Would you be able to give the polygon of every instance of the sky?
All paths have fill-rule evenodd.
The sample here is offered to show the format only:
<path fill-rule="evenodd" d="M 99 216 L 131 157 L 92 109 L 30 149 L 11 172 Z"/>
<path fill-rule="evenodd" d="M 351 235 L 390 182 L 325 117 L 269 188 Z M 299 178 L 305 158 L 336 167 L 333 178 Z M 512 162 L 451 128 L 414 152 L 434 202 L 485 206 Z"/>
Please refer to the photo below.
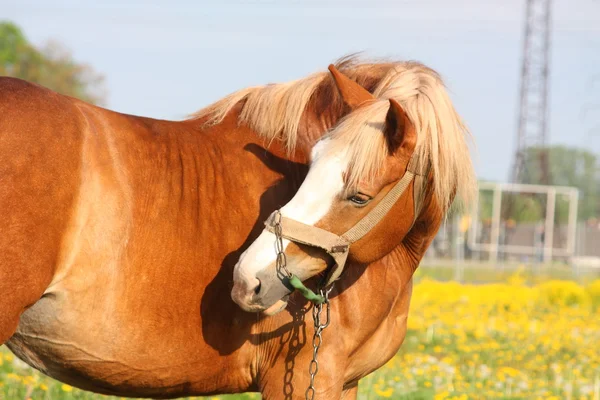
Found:
<path fill-rule="evenodd" d="M 0 0 L 0 20 L 11 20 L 21 27 L 31 42 L 41 46 L 50 39 L 59 41 L 70 50 L 77 61 L 87 63 L 104 76 L 108 95 L 106 107 L 116 111 L 156 118 L 181 119 L 231 92 L 248 86 L 293 80 L 327 68 L 328 64 L 349 53 L 363 52 L 365 56 L 421 61 L 440 73 L 449 89 L 452 100 L 474 136 L 474 164 L 479 178 L 500 181 L 508 179 L 516 141 L 517 119 L 525 10 L 525 0 L 247 0 L 194 1 L 190 0 L 52 0 Z M 548 139 L 550 143 L 581 147 L 600 153 L 600 0 L 553 0 L 553 16 L 550 76 L 550 113 Z"/>

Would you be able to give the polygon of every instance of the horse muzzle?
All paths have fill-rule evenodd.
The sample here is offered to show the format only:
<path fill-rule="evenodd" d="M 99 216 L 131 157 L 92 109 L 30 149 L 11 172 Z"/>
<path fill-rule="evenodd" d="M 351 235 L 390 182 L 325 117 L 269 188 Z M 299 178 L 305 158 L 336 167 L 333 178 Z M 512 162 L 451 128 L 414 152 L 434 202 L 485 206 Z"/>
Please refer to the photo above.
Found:
<path fill-rule="evenodd" d="M 266 275 L 259 283 L 256 287 L 252 288 L 243 283 L 235 283 L 231 293 L 232 300 L 245 311 L 258 313 L 261 312 L 267 315 L 274 315 L 283 310 L 287 305 L 288 298 L 291 291 L 282 284 L 280 285 L 273 284 Z"/>

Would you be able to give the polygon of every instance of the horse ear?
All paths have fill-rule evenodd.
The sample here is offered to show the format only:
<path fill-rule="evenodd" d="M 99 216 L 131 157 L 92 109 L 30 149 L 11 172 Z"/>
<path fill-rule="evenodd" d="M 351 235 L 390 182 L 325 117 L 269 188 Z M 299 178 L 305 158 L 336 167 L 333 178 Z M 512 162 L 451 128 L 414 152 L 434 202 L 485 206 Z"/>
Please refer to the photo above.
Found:
<path fill-rule="evenodd" d="M 366 102 L 374 99 L 374 96 L 368 91 L 360 85 L 347 77 L 337 70 L 332 63 L 328 68 L 332 75 L 335 83 L 345 103 L 353 110 Z"/>
<path fill-rule="evenodd" d="M 401 106 L 395 99 L 389 99 L 390 107 L 386 116 L 386 120 L 385 135 L 388 146 L 389 154 L 395 154 L 399 149 L 408 156 L 411 156 L 416 146 L 417 138 L 414 126 Z"/>

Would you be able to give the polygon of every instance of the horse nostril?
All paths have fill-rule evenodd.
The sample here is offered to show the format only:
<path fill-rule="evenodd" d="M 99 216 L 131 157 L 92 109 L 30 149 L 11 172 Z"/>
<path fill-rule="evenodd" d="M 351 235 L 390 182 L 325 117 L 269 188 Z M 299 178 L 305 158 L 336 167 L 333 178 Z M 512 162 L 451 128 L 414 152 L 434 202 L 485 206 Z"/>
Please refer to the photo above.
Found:
<path fill-rule="evenodd" d="M 254 288 L 254 292 L 257 296 L 259 294 L 261 287 L 261 281 L 257 279 L 258 283 L 256 287 Z"/>

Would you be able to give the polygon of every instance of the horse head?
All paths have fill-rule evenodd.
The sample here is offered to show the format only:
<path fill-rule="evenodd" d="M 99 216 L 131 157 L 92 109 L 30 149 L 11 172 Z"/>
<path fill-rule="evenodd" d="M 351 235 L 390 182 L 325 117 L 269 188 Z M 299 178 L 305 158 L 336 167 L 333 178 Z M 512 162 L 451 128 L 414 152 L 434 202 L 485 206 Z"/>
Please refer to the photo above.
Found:
<path fill-rule="evenodd" d="M 299 281 L 304 281 L 321 274 L 328 285 L 339 277 L 347 259 L 354 263 L 369 264 L 383 257 L 400 243 L 412 226 L 420 209 L 425 188 L 425 175 L 428 168 L 428 158 L 415 151 L 418 141 L 415 125 L 400 103 L 393 98 L 378 98 L 330 65 L 331 74 L 349 112 L 336 126 L 316 143 L 311 151 L 309 172 L 295 196 L 268 219 L 264 230 L 241 256 L 234 269 L 234 285 L 231 298 L 244 310 L 272 314 L 282 311 L 294 286 L 289 284 L 292 277 Z"/>

